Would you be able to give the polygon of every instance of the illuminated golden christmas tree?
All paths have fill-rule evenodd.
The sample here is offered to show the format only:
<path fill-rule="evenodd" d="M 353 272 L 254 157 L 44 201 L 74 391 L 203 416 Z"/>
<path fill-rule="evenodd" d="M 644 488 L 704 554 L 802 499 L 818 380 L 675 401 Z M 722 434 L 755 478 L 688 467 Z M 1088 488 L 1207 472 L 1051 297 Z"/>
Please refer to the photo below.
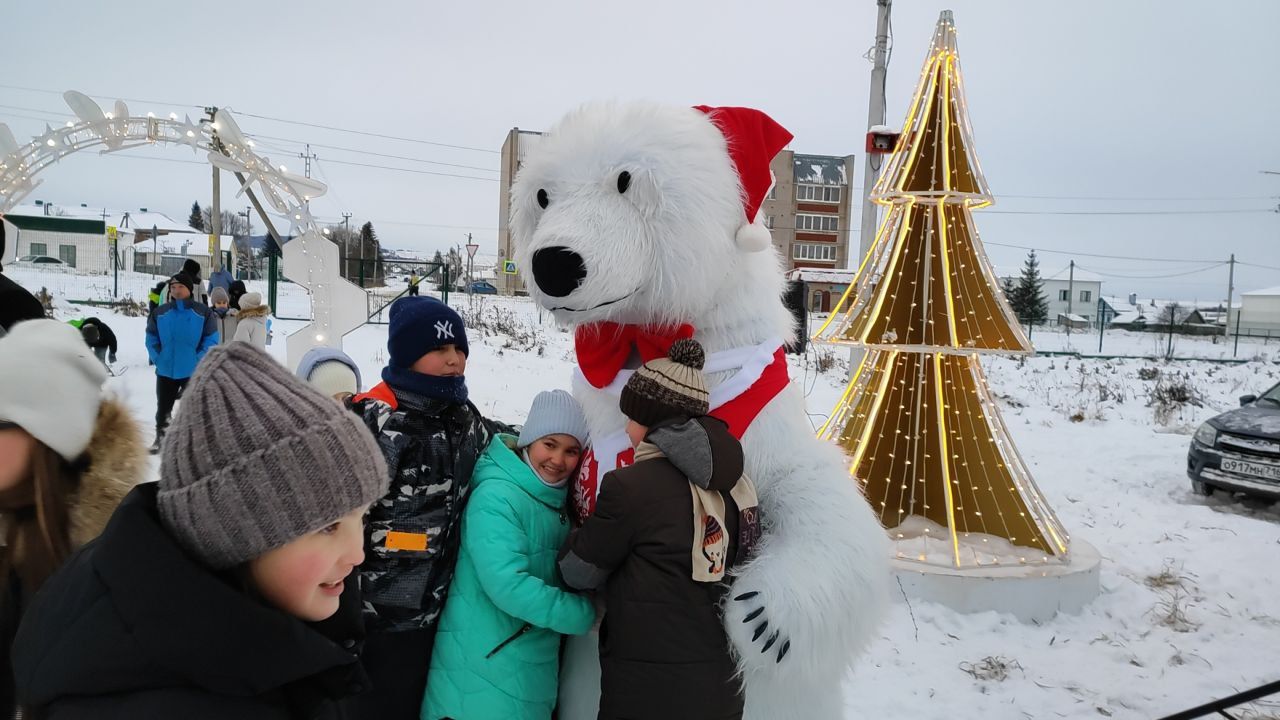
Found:
<path fill-rule="evenodd" d="M 1017 452 L 990 393 L 979 360 L 979 354 L 1028 354 L 1033 351 L 1004 298 L 973 226 L 971 211 L 994 202 L 976 159 L 957 54 L 956 32 L 950 11 L 942 14 L 898 143 L 873 189 L 872 200 L 888 208 L 873 245 L 851 285 L 817 335 L 824 342 L 865 346 L 867 351 L 843 397 L 820 433 L 843 447 L 852 460 L 851 471 L 895 541 L 899 558 L 932 564 L 965 567 L 1065 561 L 1069 539 Z"/>

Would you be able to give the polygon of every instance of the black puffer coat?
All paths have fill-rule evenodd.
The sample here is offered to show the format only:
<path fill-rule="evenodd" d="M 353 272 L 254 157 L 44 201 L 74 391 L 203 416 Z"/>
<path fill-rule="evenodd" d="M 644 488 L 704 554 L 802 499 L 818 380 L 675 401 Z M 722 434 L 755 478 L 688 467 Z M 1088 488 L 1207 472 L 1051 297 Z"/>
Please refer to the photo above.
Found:
<path fill-rule="evenodd" d="M 694 524 L 690 479 L 695 477 L 710 490 L 720 492 L 725 500 L 726 568 L 746 559 L 739 557 L 739 511 L 729 492 L 743 475 L 742 448 L 722 421 L 704 417 L 651 429 L 647 440 L 661 451 L 660 456 L 606 474 L 594 514 L 570 538 L 561 554 L 560 569 L 565 583 L 581 590 L 605 585 L 606 611 L 600 633 L 601 687 L 600 719 L 667 720 L 728 720 L 742 717 L 743 700 L 719 609 L 727 584 L 693 581 L 692 543 Z"/>
<path fill-rule="evenodd" d="M 474 405 L 427 398 L 380 384 L 365 394 L 352 398 L 351 409 L 360 414 L 380 445 L 392 479 L 388 495 L 371 507 L 366 524 L 366 559 L 361 568 L 367 627 L 371 633 L 432 629 L 442 611 L 458 557 L 460 521 L 475 464 L 499 426 L 484 419 Z"/>
<path fill-rule="evenodd" d="M 76 553 L 36 596 L 21 625 L 13 650 L 18 698 L 30 717 L 42 720 L 98 720 L 154 718 L 272 720 L 348 717 L 343 699 L 363 690 L 366 681 L 357 656 L 361 641 L 357 582 L 348 582 L 338 614 L 321 624 L 308 624 L 257 601 L 238 588 L 235 579 L 214 573 L 185 553 L 159 522 L 155 483 L 147 483 L 129 493 L 100 538 Z"/>

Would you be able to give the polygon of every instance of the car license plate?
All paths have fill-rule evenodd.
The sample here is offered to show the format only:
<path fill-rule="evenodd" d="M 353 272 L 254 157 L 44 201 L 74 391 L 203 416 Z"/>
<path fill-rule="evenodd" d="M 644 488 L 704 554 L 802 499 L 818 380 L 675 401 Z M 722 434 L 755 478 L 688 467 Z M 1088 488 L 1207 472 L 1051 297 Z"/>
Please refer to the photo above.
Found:
<path fill-rule="evenodd" d="M 1280 465 L 1275 465 L 1247 462 L 1233 459 L 1223 458 L 1220 465 L 1223 471 L 1232 472 L 1275 481 L 1280 481 Z"/>

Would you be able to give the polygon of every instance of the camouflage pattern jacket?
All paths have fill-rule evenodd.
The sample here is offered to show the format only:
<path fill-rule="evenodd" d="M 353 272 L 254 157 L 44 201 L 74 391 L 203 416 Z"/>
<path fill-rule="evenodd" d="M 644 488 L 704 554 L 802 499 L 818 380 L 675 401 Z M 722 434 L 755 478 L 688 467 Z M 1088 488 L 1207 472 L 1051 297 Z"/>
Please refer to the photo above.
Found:
<path fill-rule="evenodd" d="M 500 425 L 485 420 L 472 403 L 458 404 L 395 390 L 383 382 L 367 393 L 350 398 L 350 406 L 376 435 L 392 478 L 388 495 L 371 507 L 365 529 L 365 561 L 361 568 L 365 623 L 369 632 L 392 632 L 431 627 L 439 619 L 456 564 L 460 541 L 460 523 L 475 463 Z"/>

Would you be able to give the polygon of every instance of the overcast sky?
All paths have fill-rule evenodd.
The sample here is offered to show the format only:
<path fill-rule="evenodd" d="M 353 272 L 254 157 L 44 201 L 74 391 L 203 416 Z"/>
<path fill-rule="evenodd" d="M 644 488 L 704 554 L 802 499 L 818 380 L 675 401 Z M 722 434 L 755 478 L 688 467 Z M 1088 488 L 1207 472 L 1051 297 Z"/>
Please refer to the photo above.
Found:
<path fill-rule="evenodd" d="M 870 65 L 862 56 L 875 40 L 875 0 L 567 2 L 336 2 L 71 2 L 67 0 L 8 0 L 0 52 L 0 117 L 21 141 L 69 117 L 59 93 L 77 88 L 109 106 L 114 97 L 130 98 L 132 114 L 199 113 L 198 105 L 228 106 L 275 163 L 301 170 L 300 143 L 311 142 L 318 158 L 313 175 L 329 183 L 330 192 L 311 205 L 322 220 L 372 220 L 385 246 L 430 250 L 462 242 L 471 231 L 490 260 L 496 250 L 498 151 L 509 128 L 543 129 L 583 100 L 644 98 L 679 104 L 746 105 L 764 109 L 794 133 L 796 152 L 863 155 Z M 894 49 L 888 73 L 888 124 L 900 125 L 940 9 L 954 9 L 978 154 L 998 204 L 977 214 L 977 226 L 996 265 L 1017 266 L 1026 251 L 996 244 L 1041 248 L 1046 275 L 1075 260 L 1080 267 L 1106 275 L 1103 292 L 1218 300 L 1226 295 L 1226 266 L 1196 272 L 1235 253 L 1240 261 L 1280 268 L 1280 215 L 1273 211 L 1280 195 L 1280 167 L 1280 99 L 1275 52 L 1280 3 L 1272 0 L 1164 1 L 897 0 L 893 9 Z M 111 157 L 81 152 L 42 174 L 45 183 L 27 201 L 160 210 L 183 220 L 192 202 L 210 200 L 210 173 L 189 150 L 143 148 Z M 1280 270 L 1237 265 L 1237 291 L 1280 285 Z M 397 141 L 258 118 L 251 114 L 470 148 Z M 224 206 L 243 209 L 232 178 L 224 176 Z M 393 166 L 415 173 L 342 163 Z"/>

